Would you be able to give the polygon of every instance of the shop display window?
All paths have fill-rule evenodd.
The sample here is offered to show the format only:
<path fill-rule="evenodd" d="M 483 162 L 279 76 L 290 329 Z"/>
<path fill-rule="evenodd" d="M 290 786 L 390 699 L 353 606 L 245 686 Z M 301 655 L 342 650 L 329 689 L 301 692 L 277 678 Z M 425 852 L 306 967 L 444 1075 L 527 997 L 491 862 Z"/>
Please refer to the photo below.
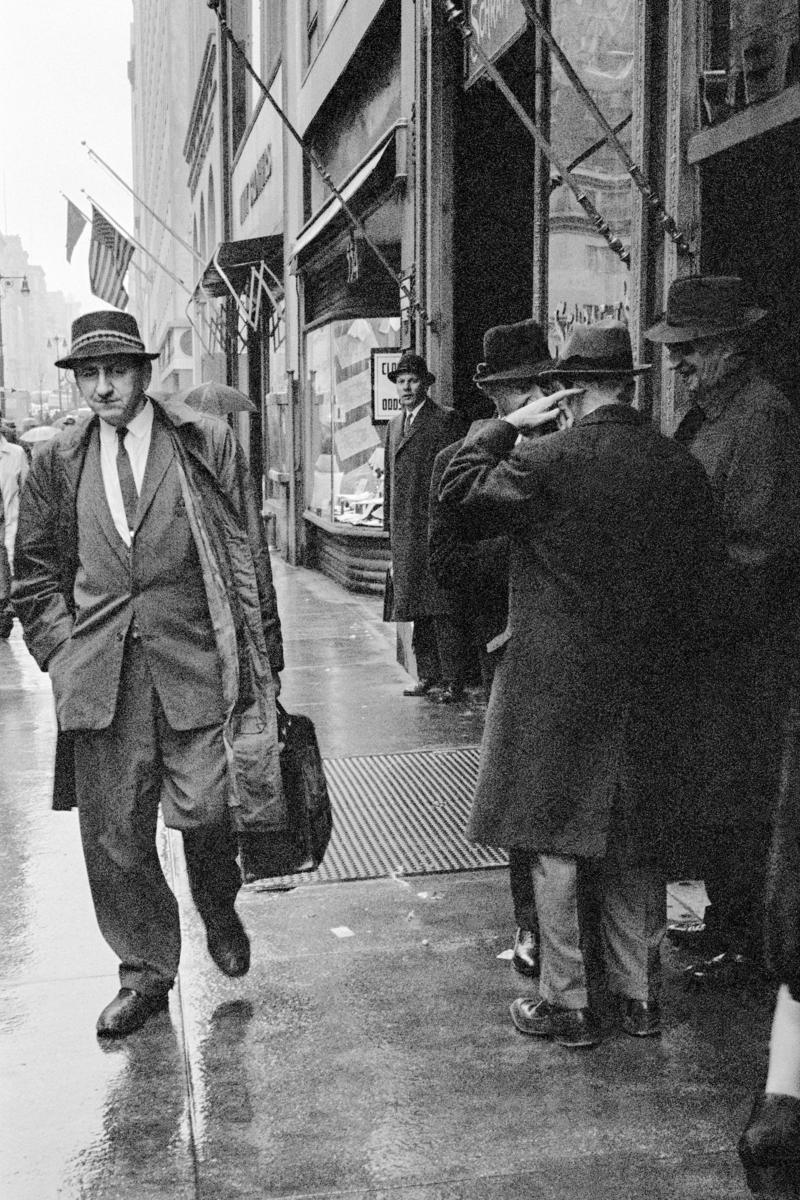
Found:
<path fill-rule="evenodd" d="M 574 325 L 611 318 L 628 321 L 628 268 L 595 231 L 570 189 L 553 176 L 550 195 L 549 294 L 550 311 L 549 332 L 551 353 L 559 354 Z M 552 7 L 552 32 L 578 75 L 613 128 L 621 125 L 617 136 L 629 150 L 633 96 L 634 28 L 634 0 L 567 0 Z M 584 156 L 573 172 L 615 234 L 630 247 L 632 183 L 616 151 L 605 143 L 586 155 L 603 135 L 554 57 L 552 61 L 551 132 L 553 146 L 563 163 L 572 163 Z"/>
<path fill-rule="evenodd" d="M 305 339 L 306 387 L 310 417 L 310 444 L 307 503 L 310 511 L 327 520 L 346 526 L 383 528 L 384 427 L 374 425 L 372 417 L 371 350 L 378 348 L 392 349 L 399 345 L 400 317 L 356 318 L 332 321 L 308 332 Z"/>

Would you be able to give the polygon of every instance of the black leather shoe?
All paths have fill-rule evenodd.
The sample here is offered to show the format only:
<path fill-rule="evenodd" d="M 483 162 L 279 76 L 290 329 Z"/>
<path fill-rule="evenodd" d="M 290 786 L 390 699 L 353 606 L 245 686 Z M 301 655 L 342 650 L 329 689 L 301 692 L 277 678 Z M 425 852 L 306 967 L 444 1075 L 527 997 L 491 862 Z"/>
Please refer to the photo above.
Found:
<path fill-rule="evenodd" d="M 98 1018 L 96 1027 L 98 1036 L 105 1037 L 120 1037 L 125 1036 L 142 1027 L 149 1017 L 168 1008 L 168 991 L 145 995 L 129 988 L 121 988 L 117 995 L 104 1009 Z"/>
<path fill-rule="evenodd" d="M 435 685 L 434 681 L 426 679 L 420 679 L 416 684 L 403 690 L 403 696 L 417 697 L 427 695 Z"/>
<path fill-rule="evenodd" d="M 575 1048 L 595 1046 L 601 1040 L 600 1029 L 594 1016 L 588 1008 L 568 1009 L 555 1006 L 544 1000 L 537 1001 L 525 997 L 515 1000 L 509 1008 L 515 1027 L 522 1033 L 532 1036 L 548 1038 L 566 1047 Z"/>
<path fill-rule="evenodd" d="M 539 968 L 538 939 L 536 933 L 528 929 L 518 928 L 516 932 L 512 962 L 514 969 L 521 975 L 531 978 L 538 976 Z"/>
<path fill-rule="evenodd" d="M 449 683 L 435 696 L 435 702 L 441 704 L 450 704 L 463 702 L 465 698 L 465 693 L 463 685 Z"/>
<path fill-rule="evenodd" d="M 210 956 L 220 971 L 230 977 L 240 977 L 248 972 L 250 965 L 250 944 L 249 939 L 237 914 L 233 912 L 219 923 L 209 923 L 207 927 L 207 944 Z"/>
<path fill-rule="evenodd" d="M 791 1096 L 775 1094 L 762 1094 L 756 1100 L 749 1120 L 739 1140 L 738 1153 L 745 1170 L 748 1186 L 755 1195 L 777 1200 L 800 1196 L 800 1100 Z"/>
<path fill-rule="evenodd" d="M 650 999 L 645 1001 L 633 998 L 621 997 L 618 1002 L 622 1029 L 628 1034 L 635 1037 L 651 1037 L 661 1035 L 661 1016 L 658 1001 Z"/>

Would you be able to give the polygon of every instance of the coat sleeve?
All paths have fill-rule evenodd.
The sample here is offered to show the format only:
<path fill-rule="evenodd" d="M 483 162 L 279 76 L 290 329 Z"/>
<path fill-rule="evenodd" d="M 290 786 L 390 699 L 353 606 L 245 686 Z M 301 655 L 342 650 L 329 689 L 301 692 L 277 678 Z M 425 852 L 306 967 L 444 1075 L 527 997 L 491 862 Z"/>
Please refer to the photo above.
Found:
<path fill-rule="evenodd" d="M 493 607 L 508 594 L 508 541 L 504 535 L 492 538 L 480 537 L 476 525 L 466 520 L 460 511 L 451 507 L 439 498 L 442 476 L 459 447 L 451 446 L 440 452 L 435 461 L 432 475 L 429 505 L 429 566 L 439 586 L 451 591 L 457 591 L 477 609 L 488 606 Z"/>
<path fill-rule="evenodd" d="M 393 459 L 393 424 L 391 421 L 387 427 L 384 460 L 384 483 L 383 506 L 383 522 L 384 532 L 389 533 L 391 527 L 390 512 L 392 493 Z"/>
<path fill-rule="evenodd" d="M 274 673 L 284 669 L 284 661 L 282 635 L 275 589 L 272 576 L 270 555 L 254 484 L 250 475 L 242 447 L 236 441 L 234 453 L 239 507 L 251 547 L 260 601 L 261 616 L 270 663 Z"/>
<path fill-rule="evenodd" d="M 63 589 L 57 531 L 61 499 L 56 481 L 54 454 L 46 447 L 34 456 L 33 465 L 21 495 L 15 551 L 15 576 L 12 586 L 13 605 L 23 627 L 26 644 L 37 663 L 44 671 L 53 654 L 69 639 L 73 624 L 73 616 L 68 606 Z"/>
<path fill-rule="evenodd" d="M 480 536 L 495 536 L 502 521 L 506 534 L 512 534 L 527 509 L 543 497 L 543 457 L 535 451 L 536 440 L 532 440 L 531 446 L 522 445 L 520 450 L 515 449 L 518 431 L 507 422 L 496 420 L 473 426 L 444 473 L 439 494 L 445 504 L 459 506 L 474 524 Z"/>

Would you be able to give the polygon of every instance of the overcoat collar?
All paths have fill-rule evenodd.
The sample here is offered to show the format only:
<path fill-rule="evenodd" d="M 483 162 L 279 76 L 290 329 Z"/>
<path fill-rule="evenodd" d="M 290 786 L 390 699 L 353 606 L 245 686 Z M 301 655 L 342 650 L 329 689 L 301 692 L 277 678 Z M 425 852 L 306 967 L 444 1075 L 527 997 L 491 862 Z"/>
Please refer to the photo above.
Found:
<path fill-rule="evenodd" d="M 576 424 L 580 426 L 610 423 L 618 424 L 639 425 L 646 423 L 647 419 L 640 411 L 626 404 L 607 404 L 594 410 L 582 418 Z"/>
<path fill-rule="evenodd" d="M 416 411 L 413 421 L 406 428 L 405 434 L 401 434 L 401 438 L 398 445 L 398 449 L 406 445 L 409 440 L 425 425 L 433 409 L 433 403 L 429 397 L 426 398 Z M 401 414 L 401 429 L 405 414 Z"/>

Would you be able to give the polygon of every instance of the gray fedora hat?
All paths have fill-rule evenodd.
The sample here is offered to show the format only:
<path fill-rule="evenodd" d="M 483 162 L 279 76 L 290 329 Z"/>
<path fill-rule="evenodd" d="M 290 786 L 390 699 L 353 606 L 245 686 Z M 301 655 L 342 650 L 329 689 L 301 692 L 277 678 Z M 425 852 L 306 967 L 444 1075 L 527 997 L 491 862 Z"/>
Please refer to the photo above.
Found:
<path fill-rule="evenodd" d="M 686 342 L 751 328 L 767 315 L 767 310 L 756 305 L 752 297 L 747 294 L 742 279 L 734 276 L 697 275 L 674 280 L 669 289 L 666 310 L 655 324 L 645 331 L 644 336 L 650 341 L 668 344 Z"/>
<path fill-rule="evenodd" d="M 605 321 L 589 325 L 580 324 L 574 327 L 561 355 L 544 374 L 551 376 L 568 376 L 572 378 L 605 378 L 631 376 L 643 373 L 651 369 L 649 364 L 634 367 L 629 331 L 624 323 L 613 321 Z"/>
<path fill-rule="evenodd" d="M 493 327 L 485 332 L 483 342 L 484 361 L 477 364 L 474 381 L 480 385 L 487 382 L 535 378 L 553 361 L 540 325 L 531 318 L 521 322 Z"/>
<path fill-rule="evenodd" d="M 72 344 L 69 354 L 54 363 L 59 368 L 72 368 L 83 360 L 116 355 L 124 355 L 145 360 L 158 359 L 158 352 L 146 352 L 136 320 L 132 315 L 116 310 L 99 310 L 82 315 L 73 322 L 71 329 Z"/>

